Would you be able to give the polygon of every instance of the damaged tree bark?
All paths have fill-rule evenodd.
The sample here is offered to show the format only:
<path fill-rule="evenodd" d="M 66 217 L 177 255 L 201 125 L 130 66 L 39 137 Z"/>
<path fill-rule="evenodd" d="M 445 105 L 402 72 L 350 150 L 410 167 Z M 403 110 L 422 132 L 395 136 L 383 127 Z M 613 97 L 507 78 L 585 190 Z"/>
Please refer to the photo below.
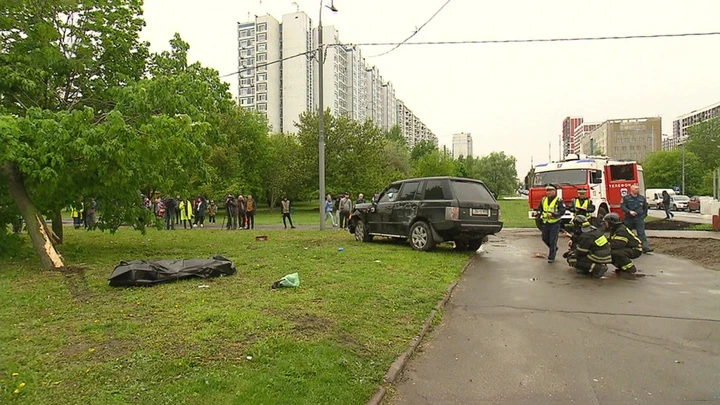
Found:
<path fill-rule="evenodd" d="M 64 236 L 62 218 L 62 214 L 61 210 L 53 211 L 52 218 L 52 230 L 54 234 L 52 237 L 55 245 L 62 244 Z"/>
<path fill-rule="evenodd" d="M 63 271 L 65 268 L 62 258 L 55 249 L 53 242 L 53 237 L 58 238 L 48 228 L 42 215 L 33 204 L 26 189 L 23 177 L 19 169 L 15 163 L 11 162 L 5 162 L 2 167 L 2 173 L 7 179 L 12 198 L 23 218 L 34 247 L 40 258 L 44 268 L 48 270 Z"/>

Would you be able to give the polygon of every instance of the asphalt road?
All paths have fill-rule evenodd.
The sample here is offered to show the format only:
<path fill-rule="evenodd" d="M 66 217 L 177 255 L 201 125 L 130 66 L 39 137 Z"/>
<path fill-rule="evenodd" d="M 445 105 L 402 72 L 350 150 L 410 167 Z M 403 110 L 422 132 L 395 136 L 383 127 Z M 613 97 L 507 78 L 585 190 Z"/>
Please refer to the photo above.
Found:
<path fill-rule="evenodd" d="M 636 261 L 638 266 L 648 276 L 634 280 L 620 278 L 611 272 L 606 279 L 596 280 L 578 275 L 561 260 L 551 264 L 533 254 L 546 251 L 536 231 L 504 232 L 490 240 L 465 273 L 448 304 L 441 322 L 409 363 L 387 402 L 393 404 L 531 404 L 555 403 L 604 404 L 720 403 L 720 273 L 696 266 L 689 262 L 660 254 L 646 255 Z"/>
<path fill-rule="evenodd" d="M 699 213 L 695 212 L 690 213 L 682 211 L 671 211 L 675 215 L 673 219 L 681 221 L 700 224 L 712 224 L 712 215 L 703 215 Z M 654 217 L 661 218 L 665 218 L 665 214 L 664 210 L 650 209 L 648 215 Z"/>

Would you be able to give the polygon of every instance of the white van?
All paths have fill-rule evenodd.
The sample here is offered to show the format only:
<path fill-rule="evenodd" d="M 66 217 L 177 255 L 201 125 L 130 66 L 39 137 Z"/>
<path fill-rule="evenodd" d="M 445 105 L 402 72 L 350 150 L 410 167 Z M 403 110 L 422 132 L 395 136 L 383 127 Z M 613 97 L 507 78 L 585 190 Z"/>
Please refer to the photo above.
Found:
<path fill-rule="evenodd" d="M 647 201 L 650 209 L 654 208 L 658 209 L 662 209 L 662 192 L 667 191 L 671 196 L 676 194 L 674 190 L 669 188 L 664 189 L 656 188 L 651 188 L 646 190 L 645 195 Z"/>

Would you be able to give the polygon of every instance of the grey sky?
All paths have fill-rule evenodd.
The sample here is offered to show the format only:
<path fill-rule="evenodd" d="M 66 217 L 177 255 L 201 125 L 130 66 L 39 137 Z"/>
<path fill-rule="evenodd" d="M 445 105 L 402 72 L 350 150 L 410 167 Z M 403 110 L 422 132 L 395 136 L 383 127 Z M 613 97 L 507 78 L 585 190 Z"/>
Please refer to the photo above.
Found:
<path fill-rule="evenodd" d="M 557 160 L 562 118 L 571 115 L 584 116 L 586 121 L 659 115 L 663 117 L 663 133 L 672 133 L 672 122 L 677 116 L 720 100 L 720 36 L 710 37 L 539 44 L 457 45 L 436 46 L 406 45 L 383 57 L 368 59 L 368 63 L 376 65 L 385 79 L 393 83 L 397 94 L 438 137 L 441 144 L 448 144 L 454 132 L 469 132 L 473 135 L 475 155 L 483 156 L 493 151 L 503 151 L 518 158 L 518 176 L 523 177 L 529 168 L 531 156 L 536 163 L 548 160 L 548 144 L 552 144 L 552 157 Z M 591 2 L 575 0 L 555 1 L 518 0 L 508 1 L 453 0 L 412 41 L 538 38 L 720 31 L 720 0 L 607 0 Z M 297 8 L 290 0 L 146 0 L 143 39 L 150 41 L 154 51 L 168 48 L 167 42 L 176 31 L 191 45 L 190 58 L 227 74 L 237 70 L 236 22 L 267 13 L 277 18 Z M 339 13 L 323 10 L 323 24 L 337 27 L 343 43 L 403 40 L 434 13 L 446 0 L 334 0 Z M 300 10 L 307 12 L 316 26 L 320 1 L 297 0 Z M 362 47 L 365 56 L 381 53 L 391 47 Z M 234 96 L 237 91 L 237 77 L 227 78 Z"/>

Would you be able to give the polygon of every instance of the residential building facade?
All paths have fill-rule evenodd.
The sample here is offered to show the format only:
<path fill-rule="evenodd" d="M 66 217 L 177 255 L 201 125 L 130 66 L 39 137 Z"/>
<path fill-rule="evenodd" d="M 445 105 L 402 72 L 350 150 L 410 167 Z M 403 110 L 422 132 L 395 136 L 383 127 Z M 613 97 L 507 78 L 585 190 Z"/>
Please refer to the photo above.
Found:
<path fill-rule="evenodd" d="M 302 10 L 283 15 L 280 22 L 270 15 L 256 16 L 253 21 L 238 23 L 238 103 L 244 108 L 260 111 L 266 116 L 272 132 L 296 133 L 300 115 L 306 111 L 317 110 L 319 106 L 319 64 L 316 50 L 318 46 L 318 29 L 312 27 L 312 21 Z M 335 116 L 347 116 L 359 122 L 364 122 L 369 119 L 383 131 L 388 131 L 394 126 L 400 124 L 400 116 L 394 86 L 388 81 L 384 80 L 376 66 L 368 66 L 359 47 L 341 44 L 338 30 L 332 26 L 323 26 L 323 39 L 325 61 L 323 65 L 323 100 L 325 109 Z M 413 125 L 403 132 L 409 144 L 428 137 L 432 132 L 413 114 Z"/>
<path fill-rule="evenodd" d="M 574 147 L 572 153 L 582 153 L 581 150 L 582 140 L 599 127 L 603 123 L 593 122 L 595 123 L 587 122 L 583 122 L 575 128 L 573 135 L 573 141 Z"/>
<path fill-rule="evenodd" d="M 683 144 L 687 140 L 688 136 L 687 129 L 696 124 L 715 118 L 720 117 L 720 102 L 715 103 L 715 104 L 690 112 L 679 117 L 673 121 L 673 128 L 672 141 L 668 141 L 668 147 L 674 149 Z"/>
<path fill-rule="evenodd" d="M 578 145 L 576 145 L 574 136 L 575 130 L 583 121 L 582 117 L 567 117 L 563 120 L 562 127 L 562 134 L 561 138 L 562 144 L 563 156 L 573 153 L 577 153 Z"/>
<path fill-rule="evenodd" d="M 641 162 L 651 153 L 662 149 L 662 122 L 661 117 L 648 117 L 644 118 L 614 119 L 605 121 L 593 131 L 583 138 L 580 149 L 580 153 L 589 155 L 604 154 L 618 160 L 633 160 Z"/>
<path fill-rule="evenodd" d="M 452 142 L 451 151 L 451 155 L 455 160 L 461 156 L 466 157 L 473 156 L 473 142 L 471 134 L 462 132 L 453 135 Z"/>
<path fill-rule="evenodd" d="M 438 137 L 431 131 L 427 127 L 405 104 L 402 100 L 397 99 L 396 103 L 397 119 L 397 124 L 400 128 L 402 134 L 408 142 L 408 146 L 412 148 L 417 144 L 423 141 L 432 141 L 437 147 L 438 143 Z"/>

